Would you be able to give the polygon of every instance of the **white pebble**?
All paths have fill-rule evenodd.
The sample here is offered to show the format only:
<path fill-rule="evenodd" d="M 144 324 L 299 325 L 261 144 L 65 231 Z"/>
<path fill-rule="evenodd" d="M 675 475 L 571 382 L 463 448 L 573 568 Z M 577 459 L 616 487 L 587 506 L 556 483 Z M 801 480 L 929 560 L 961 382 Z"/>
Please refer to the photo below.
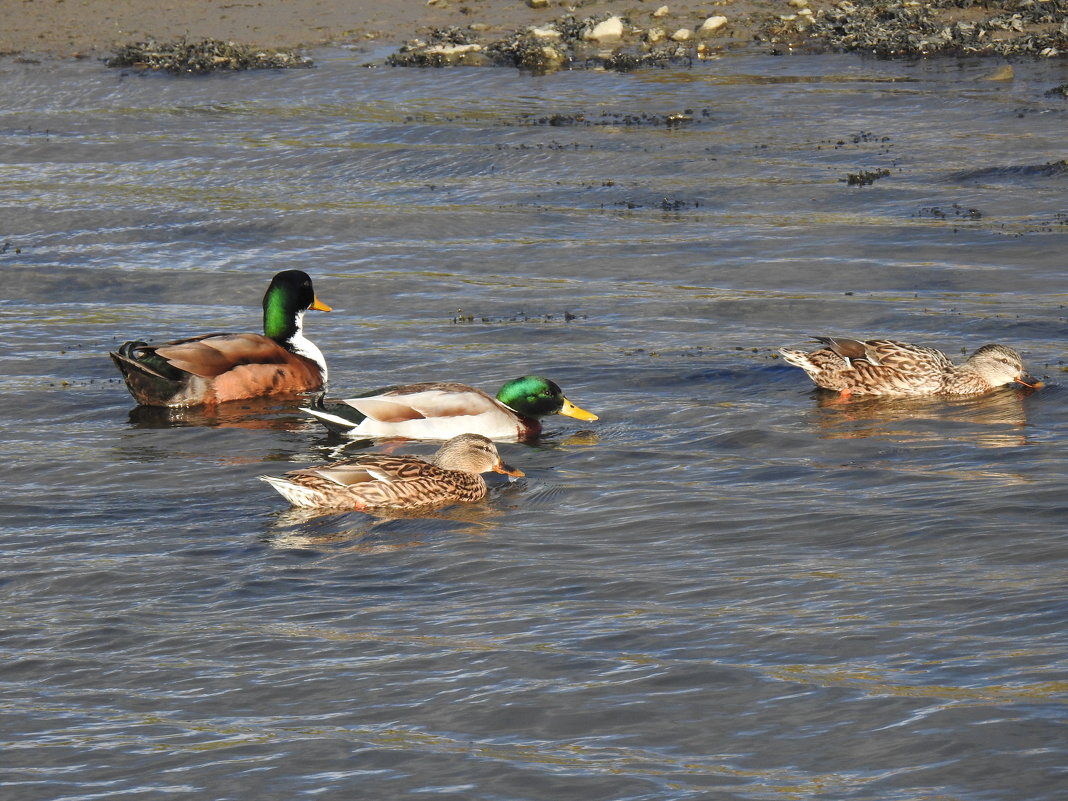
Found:
<path fill-rule="evenodd" d="M 673 40 L 677 42 L 682 42 L 689 41 L 693 36 L 693 32 L 687 28 L 681 28 L 672 33 L 670 37 Z"/>
<path fill-rule="evenodd" d="M 545 28 L 538 28 L 536 27 L 529 30 L 530 35 L 536 38 L 542 39 L 557 40 L 561 39 L 561 33 L 556 29 L 547 27 Z"/>
<path fill-rule="evenodd" d="M 438 45 L 427 48 L 426 53 L 431 54 L 449 56 L 455 56 L 475 52 L 480 52 L 482 48 L 481 44 L 473 43 L 472 44 L 454 45 Z"/>
<path fill-rule="evenodd" d="M 725 16 L 719 15 L 708 17 L 698 29 L 698 34 L 709 34 L 717 32 L 724 27 L 729 22 Z"/>
<path fill-rule="evenodd" d="M 598 42 L 613 41 L 621 39 L 623 35 L 623 23 L 621 18 L 617 16 L 613 16 L 599 23 L 583 35 L 585 40 Z"/>
<path fill-rule="evenodd" d="M 668 5 L 662 5 L 651 14 L 652 18 L 661 18 L 666 16 L 670 13 Z"/>

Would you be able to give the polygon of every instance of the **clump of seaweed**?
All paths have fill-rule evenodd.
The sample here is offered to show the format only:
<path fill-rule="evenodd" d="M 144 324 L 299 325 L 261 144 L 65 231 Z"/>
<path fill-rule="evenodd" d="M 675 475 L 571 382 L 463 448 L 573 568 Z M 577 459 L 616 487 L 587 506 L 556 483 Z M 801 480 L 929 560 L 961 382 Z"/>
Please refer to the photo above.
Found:
<path fill-rule="evenodd" d="M 1049 162 L 1043 164 L 984 167 L 954 173 L 950 176 L 951 180 L 962 182 L 967 181 L 981 181 L 985 182 L 1014 181 L 1022 179 L 1049 178 L 1059 178 L 1068 175 L 1068 159 L 1062 159 L 1057 161 Z"/>
<path fill-rule="evenodd" d="M 254 69 L 279 69 L 314 66 L 311 60 L 291 50 L 255 47 L 239 43 L 208 40 L 192 42 L 183 39 L 175 42 L 163 43 L 152 40 L 124 45 L 118 49 L 113 57 L 104 60 L 107 67 L 129 67 L 178 73 L 201 74 L 219 71 L 232 71 Z"/>
<path fill-rule="evenodd" d="M 597 68 L 624 72 L 643 67 L 692 62 L 704 44 L 669 42 L 652 43 L 622 18 L 624 33 L 620 39 L 603 45 L 586 37 L 598 24 L 612 15 L 581 18 L 569 14 L 539 27 L 519 28 L 503 38 L 481 44 L 476 32 L 453 28 L 432 30 L 426 39 L 411 40 L 386 59 L 390 66 L 438 67 L 443 66 L 492 64 L 513 67 L 540 74 L 562 69 Z"/>
<path fill-rule="evenodd" d="M 879 168 L 874 170 L 861 171 L 858 173 L 848 173 L 846 178 L 840 180 L 847 183 L 850 186 L 867 186 L 873 184 L 875 181 L 888 176 L 891 174 L 890 170 L 883 168 Z"/>
<path fill-rule="evenodd" d="M 1068 0 L 1006 0 L 997 4 L 977 3 L 967 0 L 840 0 L 832 6 L 807 15 L 786 15 L 765 23 L 757 34 L 759 40 L 793 49 L 867 52 L 882 57 L 908 57 L 940 55 L 1060 56 L 1068 52 Z"/>
<path fill-rule="evenodd" d="M 440 67 L 460 65 L 478 66 L 487 62 L 482 52 L 483 46 L 477 42 L 475 34 L 456 27 L 431 29 L 426 39 L 412 39 L 387 58 L 386 63 L 391 66 L 424 67 Z"/>
<path fill-rule="evenodd" d="M 574 56 L 572 48 L 561 31 L 554 27 L 548 27 L 543 29 L 515 31 L 503 39 L 492 42 L 487 46 L 487 53 L 495 64 L 520 68 L 536 74 L 542 74 L 563 68 L 571 68 Z"/>
<path fill-rule="evenodd" d="M 555 323 L 560 322 L 569 323 L 580 319 L 585 321 L 589 317 L 584 314 L 576 314 L 566 310 L 562 314 L 556 313 L 537 313 L 529 316 L 525 311 L 520 311 L 510 316 L 477 316 L 458 308 L 456 315 L 452 317 L 452 324 L 471 324 L 477 321 L 482 323 L 496 325 L 511 323 Z"/>
<path fill-rule="evenodd" d="M 966 207 L 954 202 L 951 206 L 945 207 L 933 206 L 920 208 L 914 216 L 922 218 L 979 220 L 983 218 L 982 212 L 976 208 Z"/>
<path fill-rule="evenodd" d="M 537 116 L 527 113 L 519 114 L 515 122 L 509 124 L 528 126 L 548 126 L 555 127 L 578 126 L 588 127 L 601 126 L 652 126 L 679 127 L 695 122 L 695 113 L 693 109 L 685 109 L 685 111 L 662 114 L 646 112 L 637 113 L 615 112 L 605 112 L 596 117 L 581 113 L 573 114 L 555 113 Z M 708 109 L 703 109 L 700 116 L 709 117 L 710 113 Z"/>

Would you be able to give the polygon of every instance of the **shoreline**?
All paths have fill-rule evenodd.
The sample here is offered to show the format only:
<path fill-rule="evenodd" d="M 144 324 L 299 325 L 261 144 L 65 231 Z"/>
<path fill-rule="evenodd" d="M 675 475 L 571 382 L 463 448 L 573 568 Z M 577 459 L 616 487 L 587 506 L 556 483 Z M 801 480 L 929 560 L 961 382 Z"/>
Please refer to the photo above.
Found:
<path fill-rule="evenodd" d="M 786 0 L 651 0 L 598 0 L 571 4 L 551 1 L 535 9 L 541 0 L 384 0 L 374 3 L 364 0 L 261 0 L 257 3 L 214 0 L 161 7 L 147 0 L 85 0 L 76 6 L 59 0 L 40 0 L 25 4 L 17 17 L 0 29 L 0 54 L 58 58 L 103 56 L 124 45 L 147 40 L 162 42 L 211 39 L 238 42 L 258 47 L 303 49 L 371 42 L 399 47 L 411 39 L 424 38 L 436 29 L 472 29 L 488 37 L 503 37 L 518 29 L 543 25 L 568 14 L 580 17 L 621 16 L 641 23 L 664 5 L 670 10 L 662 18 L 665 25 L 698 27 L 705 18 L 721 13 L 732 21 L 722 41 L 748 43 L 761 23 L 793 10 Z"/>
<path fill-rule="evenodd" d="M 693 32 L 685 44 L 718 54 L 758 47 L 770 53 L 853 51 L 888 57 L 921 57 L 929 55 L 1021 56 L 1064 59 L 1068 54 L 1068 0 L 1044 0 L 1040 4 L 1006 0 L 995 8 L 961 7 L 953 0 L 686 0 L 466 0 L 204 0 L 195 4 L 158 5 L 150 0 L 38 0 L 24 3 L 0 30 L 0 55 L 34 59 L 102 58 L 131 43 L 218 40 L 263 48 L 306 50 L 320 47 L 362 44 L 410 48 L 413 40 L 440 41 L 442 32 L 461 33 L 469 41 L 492 45 L 535 27 L 545 28 L 564 19 L 601 20 L 612 16 L 622 18 L 629 46 L 650 50 L 649 33 L 658 30 L 670 46 L 676 33 Z M 714 32 L 700 34 L 701 24 L 714 16 L 726 19 Z"/>

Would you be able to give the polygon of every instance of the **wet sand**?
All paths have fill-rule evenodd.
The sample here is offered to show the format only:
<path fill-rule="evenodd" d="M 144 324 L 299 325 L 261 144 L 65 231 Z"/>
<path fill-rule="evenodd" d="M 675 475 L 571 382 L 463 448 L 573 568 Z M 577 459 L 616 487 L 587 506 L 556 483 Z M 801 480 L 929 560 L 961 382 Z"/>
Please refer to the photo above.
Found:
<path fill-rule="evenodd" d="M 757 45 L 769 52 L 814 51 L 857 51 L 881 56 L 988 55 L 1064 58 L 1068 51 L 1068 0 L 1046 0 L 1038 5 L 1015 0 L 984 7 L 963 7 L 955 0 L 928 0 L 922 4 L 906 0 L 652 0 L 547 0 L 304 0 L 207 0 L 193 4 L 173 2 L 162 7 L 148 0 L 35 0 L 22 3 L 0 29 L 0 54 L 58 58 L 102 56 L 128 44 L 153 39 L 159 42 L 221 40 L 258 47 L 303 49 L 324 45 L 375 42 L 394 47 L 414 38 L 434 38 L 431 32 L 455 27 L 485 43 L 533 26 L 545 26 L 568 16 L 599 20 L 614 15 L 625 19 L 634 36 L 655 27 L 668 37 L 680 29 L 696 30 L 708 17 L 724 16 L 728 22 L 708 37 L 711 50 L 723 52 Z"/>
<path fill-rule="evenodd" d="M 653 0 L 647 3 L 620 0 L 570 5 L 552 3 L 541 9 L 530 8 L 524 0 L 438 0 L 430 5 L 423 0 L 258 0 L 254 2 L 207 0 L 195 4 L 172 2 L 163 6 L 150 0 L 86 0 L 76 2 L 39 1 L 19 4 L 18 12 L 0 28 L 0 53 L 35 54 L 58 57 L 83 56 L 105 53 L 122 44 L 152 38 L 161 41 L 212 38 L 273 47 L 301 47 L 375 40 L 397 44 L 438 27 L 484 25 L 488 34 L 509 32 L 523 26 L 544 24 L 570 12 L 580 17 L 617 14 L 646 22 L 660 6 L 667 5 L 671 13 L 660 20 L 663 25 L 696 26 L 709 16 L 722 14 L 732 21 L 722 36 L 741 42 L 751 41 L 754 30 L 767 19 L 793 11 L 785 0 L 747 0 L 724 5 L 696 0 Z"/>

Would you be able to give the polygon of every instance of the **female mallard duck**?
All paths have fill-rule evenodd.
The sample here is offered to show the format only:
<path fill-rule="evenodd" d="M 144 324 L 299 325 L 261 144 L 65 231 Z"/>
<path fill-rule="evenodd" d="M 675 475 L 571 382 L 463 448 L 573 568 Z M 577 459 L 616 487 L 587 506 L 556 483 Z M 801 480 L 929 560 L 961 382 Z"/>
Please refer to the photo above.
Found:
<path fill-rule="evenodd" d="M 924 395 L 969 395 L 982 393 L 1016 382 L 1032 388 L 1036 382 L 1027 383 L 1023 363 L 1017 352 L 1003 345 L 989 344 L 978 349 L 961 365 L 955 365 L 946 354 L 933 348 L 887 340 L 860 341 L 842 338 L 816 337 L 826 346 L 810 352 L 786 348 L 779 350 L 786 362 L 802 368 L 818 386 L 841 392 L 843 396 L 858 394 L 885 396 Z"/>
<path fill-rule="evenodd" d="M 309 309 L 328 311 L 332 310 L 315 297 L 310 277 L 301 270 L 288 270 L 276 274 L 263 298 L 263 334 L 211 334 L 155 345 L 139 341 L 126 342 L 116 351 L 109 354 L 121 372 L 129 390 L 138 403 L 146 406 L 189 407 L 267 395 L 290 394 L 321 389 L 327 378 L 327 368 L 321 351 L 302 334 L 303 313 Z"/>
<path fill-rule="evenodd" d="M 503 463 L 492 441 L 478 434 L 464 434 L 446 441 L 428 462 L 416 457 L 372 454 L 319 467 L 292 471 L 281 477 L 261 476 L 292 504 L 299 507 L 388 511 L 408 511 L 482 499 L 487 495 L 487 485 L 480 474 L 491 471 L 518 477 L 523 476 L 522 472 Z"/>
<path fill-rule="evenodd" d="M 586 421 L 598 420 L 597 416 L 576 406 L 567 399 L 556 382 L 537 376 L 525 376 L 505 383 L 494 398 L 482 391 L 460 383 L 424 383 L 377 390 L 365 396 L 347 399 L 326 406 L 320 397 L 316 407 L 303 409 L 331 430 L 352 437 L 403 437 L 415 439 L 447 439 L 462 433 L 476 433 L 496 440 L 519 440 L 536 437 L 542 428 L 539 418 L 552 414 L 560 414 Z"/>

